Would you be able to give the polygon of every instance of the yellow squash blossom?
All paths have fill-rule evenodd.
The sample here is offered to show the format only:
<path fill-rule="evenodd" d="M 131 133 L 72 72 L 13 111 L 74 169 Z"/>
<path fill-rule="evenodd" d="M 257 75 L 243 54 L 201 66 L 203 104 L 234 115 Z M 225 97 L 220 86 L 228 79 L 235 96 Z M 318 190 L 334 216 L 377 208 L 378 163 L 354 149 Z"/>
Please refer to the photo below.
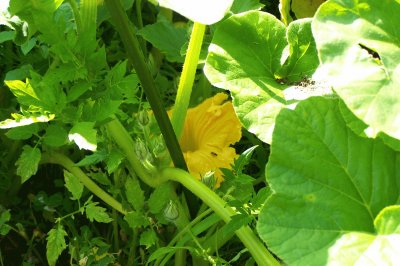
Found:
<path fill-rule="evenodd" d="M 197 106 L 188 110 L 182 135 L 180 139 L 180 144 L 190 173 L 194 176 L 199 179 L 211 170 L 215 173 L 216 183 L 217 188 L 223 180 L 222 173 L 218 168 L 231 168 L 231 165 L 237 155 L 235 149 L 229 146 L 241 140 L 241 125 L 235 113 L 231 102 L 227 101 L 228 97 L 225 93 L 219 93 L 214 96 L 206 100 Z"/>

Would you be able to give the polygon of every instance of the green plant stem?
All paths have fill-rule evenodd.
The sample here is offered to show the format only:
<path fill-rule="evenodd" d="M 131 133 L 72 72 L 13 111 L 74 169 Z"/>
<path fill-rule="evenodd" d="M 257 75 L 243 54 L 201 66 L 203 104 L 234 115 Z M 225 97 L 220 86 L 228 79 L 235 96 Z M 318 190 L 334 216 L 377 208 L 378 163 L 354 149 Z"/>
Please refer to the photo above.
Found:
<path fill-rule="evenodd" d="M 76 27 L 78 32 L 80 32 L 82 27 L 82 24 L 81 19 L 77 2 L 74 0 L 69 0 L 68 2 L 70 5 L 73 11 L 74 16 L 75 20 Z"/>
<path fill-rule="evenodd" d="M 42 163 L 51 163 L 60 165 L 70 172 L 72 174 L 77 177 L 82 184 L 91 192 L 113 208 L 125 216 L 127 212 L 122 208 L 122 204 L 115 199 L 107 193 L 102 189 L 85 174 L 80 168 L 76 166 L 74 162 L 72 161 L 66 156 L 60 153 L 54 152 L 50 152 L 42 154 Z"/>
<path fill-rule="evenodd" d="M 129 134 L 124 127 L 119 121 L 118 119 L 114 119 L 106 124 L 106 128 L 114 140 L 120 148 L 125 154 L 128 161 L 133 168 L 135 172 L 143 182 L 152 187 L 156 187 L 162 183 L 166 180 L 161 180 L 158 175 L 151 176 L 144 168 L 142 164 L 135 154 L 134 149 L 134 143 L 132 139 Z"/>
<path fill-rule="evenodd" d="M 192 31 L 187 52 L 185 59 L 181 76 L 178 88 L 174 107 L 171 121 L 176 135 L 179 139 L 182 133 L 186 116 L 187 109 L 189 105 L 191 95 L 200 53 L 206 26 L 202 24 L 195 22 Z"/>
<path fill-rule="evenodd" d="M 192 192 L 206 204 L 223 220 L 227 223 L 231 220 L 231 216 L 235 215 L 236 213 L 231 207 L 227 206 L 227 203 L 205 185 L 191 176 L 190 174 L 182 170 L 175 168 L 165 168 L 161 174 L 163 176 L 169 179 L 180 183 Z M 267 265 L 278 266 L 280 264 L 267 249 L 248 226 L 243 226 L 235 232 L 244 245 L 246 246 L 259 266 Z"/>
<path fill-rule="evenodd" d="M 116 28 L 120 35 L 121 39 L 124 44 L 129 60 L 134 67 L 153 111 L 164 138 L 172 160 L 176 167 L 187 170 L 187 167 L 182 152 L 167 114 L 165 110 L 161 99 L 148 66 L 146 63 L 143 53 L 140 48 L 139 42 L 135 34 L 132 26 L 127 16 L 122 7 L 120 0 L 105 0 L 108 9 L 115 24 Z"/>

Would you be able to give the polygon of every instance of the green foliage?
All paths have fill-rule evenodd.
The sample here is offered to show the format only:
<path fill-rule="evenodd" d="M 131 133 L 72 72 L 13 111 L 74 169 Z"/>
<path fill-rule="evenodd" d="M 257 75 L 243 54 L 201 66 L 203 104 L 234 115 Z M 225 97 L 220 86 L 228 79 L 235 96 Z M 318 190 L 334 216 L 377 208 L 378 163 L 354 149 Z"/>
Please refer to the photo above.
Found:
<path fill-rule="evenodd" d="M 64 171 L 65 188 L 66 187 L 72 195 L 72 198 L 70 198 L 74 200 L 78 200 L 81 198 L 83 191 L 83 186 L 77 177 L 76 177 L 72 174 L 66 171 Z"/>
<path fill-rule="evenodd" d="M 135 178 L 130 178 L 126 180 L 125 186 L 126 196 L 127 200 L 135 210 L 139 211 L 143 209 L 145 199 L 144 194 L 140 186 L 140 185 L 139 181 Z"/>
<path fill-rule="evenodd" d="M 233 16 L 226 20 L 217 28 L 210 46 L 205 68 L 205 72 L 212 85 L 229 90 L 232 94 L 235 110 L 244 127 L 265 142 L 270 143 L 276 116 L 285 105 L 293 104 L 292 97 L 286 96 L 284 91 L 305 77 L 310 77 L 318 65 L 318 60 L 314 41 L 311 34 L 310 20 L 299 20 L 292 24 L 286 29 L 284 25 L 272 15 L 257 11 L 250 11 Z M 319 92 L 315 90 L 304 88 L 306 97 Z M 243 34 L 235 34 L 239 31 Z"/>
<path fill-rule="evenodd" d="M 85 207 L 85 212 L 88 219 L 92 222 L 94 220 L 98 222 L 104 223 L 108 223 L 112 221 L 113 219 L 106 213 L 106 209 L 102 207 L 97 206 L 95 206 L 99 204 L 96 202 L 89 202 Z"/>
<path fill-rule="evenodd" d="M 92 122 L 80 122 L 76 124 L 75 124 L 73 128 L 69 131 L 68 137 L 70 141 L 74 141 L 78 146 L 80 149 L 84 149 L 94 151 L 97 149 L 97 142 L 96 138 L 97 132 L 93 127 L 94 127 L 94 123 Z"/>
<path fill-rule="evenodd" d="M 183 63 L 184 58 L 181 54 L 181 47 L 185 44 L 186 40 L 186 30 L 183 28 L 177 28 L 171 23 L 164 21 L 159 22 L 146 26 L 137 33 L 142 36 L 146 40 L 152 44 L 153 46 L 157 48 L 166 55 L 167 60 L 171 62 L 178 62 Z"/>
<path fill-rule="evenodd" d="M 21 181 L 22 183 L 26 181 L 33 175 L 37 172 L 39 163 L 41 158 L 41 153 L 39 149 L 35 147 L 33 149 L 30 145 L 25 145 L 21 154 L 16 163 L 17 168 L 17 172 L 15 173 L 21 177 Z"/>
<path fill-rule="evenodd" d="M 394 138 L 400 138 L 398 123 L 393 123 L 399 119 L 399 104 L 400 100 L 397 90 L 399 86 L 399 74 L 400 46 L 395 40 L 399 38 L 399 34 L 395 29 L 400 22 L 398 16 L 391 16 L 400 10 L 400 1 L 389 1 L 379 2 L 366 0 L 357 2 L 351 1 L 330 1 L 321 6 L 315 17 L 312 27 L 322 65 L 327 73 L 329 81 L 339 95 L 354 114 L 371 128 L 369 136 L 374 137 L 381 131 Z M 329 29 L 334 27 L 337 34 L 330 34 Z M 375 23 L 378 19 L 380 23 Z"/>
<path fill-rule="evenodd" d="M 11 215 L 9 210 L 1 210 L 0 219 L 0 235 L 4 236 L 8 234 L 11 229 L 11 226 L 6 223 L 10 221 Z"/>
<path fill-rule="evenodd" d="M 327 262 L 328 250 L 335 240 L 352 231 L 374 233 L 374 220 L 384 207 L 397 203 L 400 188 L 397 181 L 398 154 L 380 141 L 358 137 L 347 126 L 339 111 L 338 100 L 319 98 L 312 98 L 299 104 L 294 111 L 283 110 L 278 117 L 273 137 L 274 144 L 266 171 L 267 179 L 274 193 L 267 201 L 260 215 L 258 231 L 271 249 L 288 263 L 299 265 L 321 265 Z M 301 245 L 301 251 L 295 248 Z M 366 165 L 372 167 L 372 172 Z M 285 239 L 284 245 L 281 239 Z"/>
<path fill-rule="evenodd" d="M 374 222 L 377 234 L 377 235 L 355 232 L 347 233 L 340 237 L 330 249 L 329 252 L 329 265 L 349 263 L 349 264 L 360 263 L 367 265 L 384 263 L 390 265 L 396 264 L 400 257 L 397 251 L 398 244 L 400 243 L 400 238 L 398 229 L 399 210 L 399 206 L 389 206 L 382 210 Z"/>
<path fill-rule="evenodd" d="M 0 190 L 0 234 L 2 238 L 1 262 L 25 265 L 55 265 L 66 262 L 75 265 L 274 265 L 395 265 L 400 259 L 398 254 L 400 209 L 399 164 L 400 141 L 398 96 L 400 51 L 398 31 L 400 0 L 261 1 L 257 0 L 197 1 L 153 0 L 149 1 L 75 0 L 9 0 L 0 3 L 0 130 Z M 185 61 L 192 65 L 194 85 L 183 90 L 193 106 L 222 89 L 227 91 L 243 127 L 242 139 L 234 145 L 237 155 L 231 165 L 222 171 L 224 180 L 219 187 L 195 180 L 183 170 L 172 168 L 171 157 L 176 165 L 183 167 L 183 158 L 164 111 L 179 106 L 176 87 L 188 78 L 181 64 Z M 194 22 L 197 29 L 204 29 L 199 23 L 207 24 L 203 41 L 195 34 L 189 35 Z M 187 50 L 189 36 L 201 50 L 200 58 Z M 192 142 L 193 150 L 185 150 L 185 157 L 197 158 L 196 143 Z M 206 111 L 218 117 L 218 110 L 211 108 Z M 186 133 L 202 135 L 189 128 L 184 127 Z M 217 140 L 230 137 L 215 133 Z M 210 180 L 217 169 L 210 169 Z M 196 117 L 192 124 L 204 119 Z M 206 164 L 199 156 L 198 164 Z"/>
<path fill-rule="evenodd" d="M 67 246 L 65 240 L 65 236 L 67 236 L 67 234 L 62 225 L 58 223 L 55 227 L 48 232 L 47 240 L 47 244 L 46 248 L 47 250 L 46 254 L 48 263 L 52 266 L 57 264 L 56 263 L 58 258 L 61 254 L 66 248 Z"/>

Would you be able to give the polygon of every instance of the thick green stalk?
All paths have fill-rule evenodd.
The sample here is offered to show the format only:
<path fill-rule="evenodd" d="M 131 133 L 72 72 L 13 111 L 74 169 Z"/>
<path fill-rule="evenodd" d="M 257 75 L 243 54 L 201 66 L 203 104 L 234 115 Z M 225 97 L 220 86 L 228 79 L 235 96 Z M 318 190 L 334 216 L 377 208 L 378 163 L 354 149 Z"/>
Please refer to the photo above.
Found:
<path fill-rule="evenodd" d="M 231 207 L 227 206 L 227 203 L 205 185 L 191 176 L 190 174 L 182 170 L 174 168 L 166 168 L 161 173 L 164 177 L 180 183 L 192 192 L 198 197 L 226 222 L 230 221 L 232 216 L 236 214 L 236 213 Z M 235 232 L 244 245 L 246 246 L 259 266 L 267 265 L 278 266 L 280 264 L 267 249 L 248 226 L 243 226 Z"/>
<path fill-rule="evenodd" d="M 129 61 L 132 63 L 139 78 L 142 86 L 156 118 L 163 135 L 172 160 L 175 166 L 183 169 L 187 169 L 185 161 L 182 152 L 167 114 L 166 112 L 150 71 L 140 48 L 139 42 L 135 34 L 132 26 L 127 16 L 122 7 L 120 0 L 105 0 L 109 11 L 126 49 Z"/>
<path fill-rule="evenodd" d="M 60 165 L 70 172 L 72 174 L 77 177 L 82 184 L 90 191 L 96 196 L 98 197 L 113 208 L 125 216 L 127 212 L 122 208 L 122 204 L 115 199 L 102 189 L 85 174 L 80 168 L 76 166 L 74 162 L 72 161 L 66 156 L 62 154 L 54 152 L 49 153 L 44 153 L 42 156 L 42 163 L 51 163 Z"/>
<path fill-rule="evenodd" d="M 195 22 L 193 27 L 185 60 L 178 88 L 174 107 L 171 121 L 176 135 L 180 139 L 184 125 L 187 109 L 189 105 L 191 95 L 197 67 L 202 44 L 206 26 L 202 24 Z"/>
<path fill-rule="evenodd" d="M 132 167 L 135 172 L 143 182 L 152 187 L 156 187 L 160 184 L 166 180 L 161 180 L 159 176 L 157 175 L 152 176 L 145 170 L 142 164 L 135 154 L 134 149 L 134 143 L 132 139 L 124 127 L 119 121 L 116 117 L 115 119 L 107 123 L 106 127 L 108 131 L 121 150 L 123 151 L 126 156 L 126 158 Z"/>

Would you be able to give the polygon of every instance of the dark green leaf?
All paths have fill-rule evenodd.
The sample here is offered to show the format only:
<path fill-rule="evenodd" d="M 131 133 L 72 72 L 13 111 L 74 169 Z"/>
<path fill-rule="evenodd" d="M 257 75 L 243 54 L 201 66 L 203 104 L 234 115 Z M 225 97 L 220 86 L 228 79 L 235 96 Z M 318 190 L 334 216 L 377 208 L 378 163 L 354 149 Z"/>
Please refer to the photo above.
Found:
<path fill-rule="evenodd" d="M 234 232 L 244 226 L 248 225 L 249 222 L 251 222 L 252 218 L 251 216 L 244 214 L 237 214 L 233 216 L 231 216 L 231 220 L 224 226 L 224 234 L 227 235 L 233 234 Z"/>
<path fill-rule="evenodd" d="M 148 205 L 151 213 L 155 214 L 160 213 L 169 201 L 171 197 L 172 193 L 171 188 L 171 184 L 167 183 L 163 183 L 154 190 L 150 197 L 148 201 Z"/>
<path fill-rule="evenodd" d="M 4 210 L 6 211 L 2 211 L 0 217 L 0 235 L 4 236 L 8 234 L 8 232 L 12 229 L 10 228 L 12 227 L 7 224 L 6 223 L 10 220 L 11 216 L 10 211 L 8 210 Z"/>
<path fill-rule="evenodd" d="M 125 184 L 125 187 L 127 200 L 133 208 L 137 211 L 138 211 L 142 210 L 144 203 L 145 200 L 144 193 L 141 188 L 140 185 L 139 181 L 135 178 L 128 178 Z"/>
<path fill-rule="evenodd" d="M 107 152 L 104 150 L 99 150 L 90 155 L 85 156 L 82 160 L 77 163 L 76 162 L 76 166 L 83 167 L 81 166 L 93 165 L 102 161 L 104 161 L 107 156 Z"/>
<path fill-rule="evenodd" d="M 140 227 L 145 227 L 149 225 L 150 225 L 150 223 L 147 217 L 142 214 L 143 213 L 132 211 L 134 212 L 129 212 L 125 215 L 124 219 L 128 224 L 131 229 L 136 229 Z"/>
<path fill-rule="evenodd" d="M 12 128 L 5 134 L 8 138 L 15 140 L 25 140 L 31 138 L 33 134 L 37 134 L 39 129 L 39 127 L 37 123 L 36 123 L 28 125 Z"/>
<path fill-rule="evenodd" d="M 180 52 L 181 48 L 187 40 L 186 34 L 186 30 L 182 28 L 175 27 L 172 23 L 165 21 L 161 21 L 150 25 L 148 25 L 141 29 L 138 33 L 140 35 L 146 40 L 152 44 L 153 46 L 157 48 L 166 55 L 168 61 L 173 62 L 183 62 L 184 58 Z"/>
<path fill-rule="evenodd" d="M 120 150 L 116 149 L 112 149 L 109 153 L 107 159 L 106 157 L 107 172 L 110 174 L 114 172 L 119 166 L 121 164 L 125 157 L 123 153 Z"/>
<path fill-rule="evenodd" d="M 47 127 L 45 135 L 43 137 L 43 143 L 49 146 L 54 147 L 59 147 L 63 145 L 67 142 L 68 132 L 61 125 L 53 124 Z"/>
<path fill-rule="evenodd" d="M 139 243 L 140 241 L 140 245 L 142 245 L 146 247 L 147 249 L 154 245 L 158 240 L 156 233 L 155 233 L 152 228 L 148 229 L 142 233 L 141 232 Z"/>

